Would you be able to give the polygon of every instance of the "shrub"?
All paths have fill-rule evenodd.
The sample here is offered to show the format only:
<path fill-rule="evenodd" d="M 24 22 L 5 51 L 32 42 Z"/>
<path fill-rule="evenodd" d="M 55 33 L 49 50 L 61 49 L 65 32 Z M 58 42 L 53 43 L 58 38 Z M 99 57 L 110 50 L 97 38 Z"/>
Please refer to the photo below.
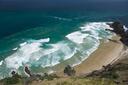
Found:
<path fill-rule="evenodd" d="M 13 77 L 9 77 L 4 79 L 3 80 L 4 85 L 11 85 L 16 84 L 20 82 L 19 78 Z"/>
<path fill-rule="evenodd" d="M 74 76 L 76 71 L 73 69 L 75 68 L 73 68 L 69 65 L 67 65 L 64 70 L 64 74 L 68 75 L 69 76 Z"/>

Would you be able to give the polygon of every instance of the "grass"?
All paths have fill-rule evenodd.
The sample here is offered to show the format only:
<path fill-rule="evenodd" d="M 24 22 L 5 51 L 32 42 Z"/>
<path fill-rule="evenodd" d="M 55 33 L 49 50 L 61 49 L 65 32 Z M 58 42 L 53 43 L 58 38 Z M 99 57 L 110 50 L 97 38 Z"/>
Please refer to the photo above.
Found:
<path fill-rule="evenodd" d="M 16 84 L 20 82 L 20 79 L 18 78 L 13 77 L 10 77 L 6 78 L 0 81 L 4 82 L 3 83 L 3 85 L 12 85 Z"/>
<path fill-rule="evenodd" d="M 69 77 L 67 78 L 61 78 L 48 81 L 50 80 L 46 80 L 39 83 L 37 84 L 40 85 L 116 85 L 113 80 L 102 78 L 73 78 Z M 36 82 L 32 84 L 32 85 L 36 84 Z"/>

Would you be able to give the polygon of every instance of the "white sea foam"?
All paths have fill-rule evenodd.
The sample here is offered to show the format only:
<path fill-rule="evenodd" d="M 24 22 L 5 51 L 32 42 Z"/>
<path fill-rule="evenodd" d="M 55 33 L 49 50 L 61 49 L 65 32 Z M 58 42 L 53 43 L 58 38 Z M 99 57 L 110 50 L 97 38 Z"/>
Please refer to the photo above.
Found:
<path fill-rule="evenodd" d="M 84 30 L 88 28 L 91 29 L 97 29 L 98 27 L 99 31 L 101 29 L 113 29 L 108 25 L 105 23 L 107 22 L 94 22 L 90 23 L 86 23 L 84 26 L 80 27 L 83 31 Z"/>
<path fill-rule="evenodd" d="M 49 17 L 60 20 L 67 21 L 71 21 L 72 19 L 65 18 L 56 16 L 49 16 Z"/>
<path fill-rule="evenodd" d="M 4 60 L 0 61 L 0 67 L 3 63 L 3 61 Z"/>
<path fill-rule="evenodd" d="M 20 44 L 20 48 L 13 54 L 9 56 L 5 59 L 6 64 L 8 68 L 16 68 L 17 69 L 21 66 L 22 66 L 23 63 L 28 63 L 30 59 L 31 60 L 35 60 L 33 59 L 38 60 L 40 56 L 38 57 L 36 57 L 35 53 L 37 53 L 41 50 L 40 45 L 41 47 L 42 43 L 47 42 L 49 42 L 50 39 L 48 38 L 46 39 L 42 40 L 44 39 L 39 40 L 35 41 L 37 40 L 32 40 L 34 41 L 30 40 L 32 42 L 30 43 L 25 42 Z"/>
<path fill-rule="evenodd" d="M 48 45 L 52 48 L 45 49 L 40 47 L 44 44 L 43 43 L 49 42 L 49 39 L 41 39 L 39 40 L 30 40 L 22 44 L 22 46 L 20 43 L 20 48 L 13 54 L 9 56 L 5 59 L 6 64 L 8 68 L 17 69 L 24 64 L 28 63 L 29 64 L 34 64 L 32 63 L 37 64 L 43 66 L 41 67 L 53 66 L 59 63 L 60 63 L 61 58 L 63 60 L 65 60 L 71 58 L 75 53 L 76 52 L 75 49 L 71 49 L 68 44 L 68 43 L 63 42 L 59 42 L 55 44 L 50 44 Z"/>
<path fill-rule="evenodd" d="M 50 44 L 52 47 L 52 49 L 50 49 L 44 50 L 45 56 L 47 56 L 47 58 L 46 62 L 44 64 L 43 62 L 41 66 L 43 67 L 52 66 L 53 66 L 60 63 L 61 60 L 66 60 L 70 58 L 76 53 L 76 49 L 71 49 L 69 45 L 67 45 L 69 44 L 64 42 L 60 42 L 56 44 Z M 47 55 L 45 54 L 47 53 Z"/>
<path fill-rule="evenodd" d="M 127 30 L 128 32 L 128 28 L 124 25 L 123 27 L 126 33 Z"/>
<path fill-rule="evenodd" d="M 50 38 L 46 38 L 46 39 L 35 40 L 29 40 L 29 42 L 32 41 L 31 42 L 44 43 L 51 41 L 50 40 Z"/>
<path fill-rule="evenodd" d="M 13 51 L 14 49 L 14 51 L 18 49 L 17 47 L 12 49 Z"/>
<path fill-rule="evenodd" d="M 27 42 L 25 42 L 23 43 L 20 44 L 21 47 L 27 44 Z"/>
<path fill-rule="evenodd" d="M 44 69 L 44 67 L 53 66 L 60 63 L 62 61 L 64 61 L 74 57 L 74 56 L 78 51 L 81 56 L 81 62 L 87 58 L 89 55 L 97 49 L 100 43 L 100 39 L 103 39 L 108 36 L 108 32 L 105 31 L 105 29 L 111 29 L 110 27 L 103 22 L 104 23 L 99 22 L 95 22 L 93 23 L 88 23 L 84 25 L 77 31 L 71 33 L 65 36 L 68 39 L 53 44 L 49 44 L 50 38 L 35 40 L 28 40 L 23 43 L 20 44 L 18 49 L 13 49 L 17 51 L 16 52 L 9 56 L 5 59 L 5 63 L 7 67 L 13 69 L 17 69 L 25 64 L 38 66 L 42 66 Z M 43 45 L 47 43 L 48 47 L 49 48 L 44 48 Z M 76 65 L 76 63 L 75 61 L 73 64 Z M 79 63 L 81 63 L 80 62 L 76 62 Z M 86 55 L 88 56 L 83 56 Z"/>
<path fill-rule="evenodd" d="M 77 32 L 74 32 L 70 34 L 69 33 L 66 37 L 70 40 L 78 44 L 80 44 L 84 42 L 84 37 L 85 39 L 88 35 L 89 34 L 84 34 L 79 31 L 75 31 Z"/>
<path fill-rule="evenodd" d="M 112 29 L 104 22 L 94 22 L 92 23 L 88 23 L 84 25 L 81 27 L 79 28 L 82 30 L 78 31 L 77 31 L 67 35 L 66 37 L 70 40 L 78 44 L 82 44 L 83 43 L 85 38 L 91 36 L 98 39 L 99 39 L 103 38 L 100 36 L 100 32 L 102 31 L 102 33 L 106 33 L 105 29 Z"/>
<path fill-rule="evenodd" d="M 106 23 L 107 22 L 95 22 L 91 23 L 87 23 L 84 25 L 80 27 L 80 31 L 76 31 L 67 35 L 66 37 L 71 41 L 77 44 L 78 44 L 80 45 L 76 45 L 78 51 L 83 55 L 85 55 L 80 57 L 82 58 L 81 62 L 85 60 L 87 57 L 97 49 L 100 43 L 100 39 L 104 39 L 110 37 L 111 35 L 111 33 L 110 32 L 106 32 L 105 28 L 106 29 L 113 29 L 109 27 Z M 78 63 L 73 64 L 73 66 L 79 64 L 80 62 L 76 62 Z M 85 56 L 86 55 L 88 56 Z"/>

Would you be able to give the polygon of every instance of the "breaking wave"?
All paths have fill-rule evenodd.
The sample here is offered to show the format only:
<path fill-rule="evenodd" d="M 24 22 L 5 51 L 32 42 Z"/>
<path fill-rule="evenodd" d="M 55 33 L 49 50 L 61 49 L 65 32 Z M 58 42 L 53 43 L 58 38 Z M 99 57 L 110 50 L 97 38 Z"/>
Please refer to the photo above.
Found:
<path fill-rule="evenodd" d="M 11 69 L 15 69 L 19 70 L 19 68 L 24 66 L 26 64 L 30 66 L 30 67 L 32 66 L 45 68 L 46 67 L 51 67 L 56 65 L 67 60 L 75 58 L 80 60 L 73 61 L 73 63 L 66 63 L 68 64 L 75 65 L 79 64 L 83 61 L 92 53 L 97 49 L 100 44 L 100 39 L 106 39 L 111 37 L 113 35 L 109 32 L 105 31 L 105 29 L 112 29 L 104 22 L 93 22 L 91 23 L 87 23 L 80 27 L 78 31 L 73 32 L 65 36 L 65 39 L 56 43 L 50 43 L 50 38 L 40 39 L 39 40 L 31 39 L 19 44 L 19 46 L 13 49 L 15 52 L 9 56 L 3 61 L 0 62 L 0 69 L 1 67 L 2 69 L 1 65 L 4 64 L 3 67 L 4 68 L 8 68 L 9 71 L 13 70 Z M 79 54 L 79 56 L 74 56 L 77 54 Z M 0 76 L 1 74 L 1 69 L 0 71 Z M 81 58 L 78 58 L 79 57 Z"/>
<path fill-rule="evenodd" d="M 55 16 L 48 16 L 48 17 L 60 20 L 65 21 L 72 21 L 72 19 L 66 18 Z"/>

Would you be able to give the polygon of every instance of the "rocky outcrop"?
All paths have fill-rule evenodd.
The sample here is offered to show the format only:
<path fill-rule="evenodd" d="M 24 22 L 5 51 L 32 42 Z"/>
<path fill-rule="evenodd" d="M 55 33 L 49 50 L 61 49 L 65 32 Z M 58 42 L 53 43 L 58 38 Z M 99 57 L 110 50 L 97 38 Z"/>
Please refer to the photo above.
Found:
<path fill-rule="evenodd" d="M 27 74 L 31 77 L 32 76 L 31 72 L 27 66 L 25 66 L 24 70 L 26 74 Z"/>
<path fill-rule="evenodd" d="M 108 30 L 114 32 L 115 33 L 121 37 L 120 40 L 124 45 L 128 46 L 128 30 L 125 30 L 125 29 L 122 23 L 118 22 L 115 22 L 111 23 L 106 23 L 112 28 L 114 29 L 112 30 Z"/>
<path fill-rule="evenodd" d="M 125 31 L 123 27 L 123 26 L 124 25 L 119 22 L 113 22 L 112 24 L 108 23 L 108 25 L 112 28 L 114 29 L 110 31 L 114 32 L 122 37 L 125 36 Z"/>
<path fill-rule="evenodd" d="M 74 76 L 75 75 L 75 71 L 74 68 L 69 65 L 67 65 L 64 70 L 64 74 L 68 75 L 69 76 Z"/>
<path fill-rule="evenodd" d="M 90 73 L 85 76 L 88 77 L 95 77 L 102 78 L 106 78 L 114 80 L 114 82 L 118 85 L 128 85 L 128 49 L 124 50 L 123 50 L 120 55 L 120 58 L 114 62 L 111 63 L 105 66 L 103 66 L 101 70 L 97 70 Z"/>

